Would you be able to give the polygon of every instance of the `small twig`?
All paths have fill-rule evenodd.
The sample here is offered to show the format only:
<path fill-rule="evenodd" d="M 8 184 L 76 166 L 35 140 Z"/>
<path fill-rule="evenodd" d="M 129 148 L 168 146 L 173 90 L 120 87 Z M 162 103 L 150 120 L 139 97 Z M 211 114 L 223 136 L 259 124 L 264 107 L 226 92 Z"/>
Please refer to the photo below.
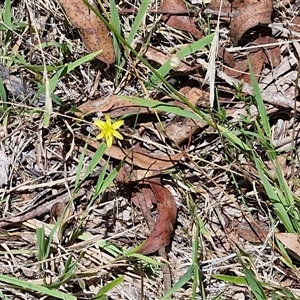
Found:
<path fill-rule="evenodd" d="M 160 8 L 156 9 L 150 9 L 146 12 L 151 13 L 153 13 L 171 15 L 186 15 L 195 16 L 199 14 L 199 11 L 195 12 L 192 11 L 187 9 L 185 10 L 179 10 L 165 9 Z M 118 11 L 121 14 L 137 14 L 138 12 L 138 10 L 134 8 L 130 9 L 122 9 Z"/>
<path fill-rule="evenodd" d="M 54 197 L 54 199 L 46 201 L 45 202 L 41 204 L 37 204 L 37 206 L 20 215 L 2 219 L 0 221 L 0 228 L 1 228 L 18 223 L 22 223 L 26 221 L 40 216 L 47 212 L 49 212 L 54 204 L 58 202 L 61 203 L 65 204 L 66 203 L 70 200 L 70 196 L 68 192 L 66 192 L 59 196 L 55 195 L 50 198 Z M 87 191 L 83 188 L 78 191 L 78 192 L 75 196 L 75 198 L 81 197 L 85 195 Z"/>
<path fill-rule="evenodd" d="M 26 221 L 40 216 L 50 211 L 53 205 L 58 202 L 65 204 L 70 200 L 70 195 L 68 191 L 67 192 L 63 192 L 59 195 L 52 195 L 41 200 L 35 205 L 34 205 L 28 210 L 16 216 L 9 217 L 0 219 L 0 228 L 1 228 L 17 223 L 21 223 Z M 76 199 L 85 195 L 86 195 L 86 190 L 87 189 L 83 188 L 91 182 L 87 180 L 82 183 L 81 187 L 78 191 L 74 196 L 74 199 Z M 94 171 L 90 176 L 91 178 L 95 177 L 99 175 L 99 171 Z"/>
<path fill-rule="evenodd" d="M 223 17 L 232 18 L 236 17 L 238 13 L 233 13 L 219 12 L 219 10 L 213 10 L 208 8 L 204 10 L 203 13 L 206 14 L 216 15 L 220 15 L 220 17 Z"/>
<path fill-rule="evenodd" d="M 164 264 L 162 267 L 163 277 L 164 293 L 168 292 L 171 288 L 172 287 L 171 272 L 169 264 Z M 162 249 L 158 250 L 158 254 L 165 259 L 168 260 L 166 250 L 165 248 L 160 248 Z"/>

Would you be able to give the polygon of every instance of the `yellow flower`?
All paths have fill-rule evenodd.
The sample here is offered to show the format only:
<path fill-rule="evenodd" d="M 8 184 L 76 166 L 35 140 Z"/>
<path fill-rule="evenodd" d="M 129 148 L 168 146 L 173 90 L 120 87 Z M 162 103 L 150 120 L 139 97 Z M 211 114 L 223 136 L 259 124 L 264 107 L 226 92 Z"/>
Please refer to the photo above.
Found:
<path fill-rule="evenodd" d="M 100 134 L 96 136 L 96 139 L 100 139 L 104 138 L 106 139 L 106 143 L 109 148 L 110 146 L 111 148 L 114 137 L 115 137 L 122 140 L 123 139 L 122 135 L 118 132 L 118 129 L 123 125 L 124 121 L 125 120 L 119 120 L 113 123 L 112 123 L 110 118 L 109 115 L 105 115 L 105 117 L 106 121 L 96 120 L 95 119 L 94 124 L 101 130 Z"/>

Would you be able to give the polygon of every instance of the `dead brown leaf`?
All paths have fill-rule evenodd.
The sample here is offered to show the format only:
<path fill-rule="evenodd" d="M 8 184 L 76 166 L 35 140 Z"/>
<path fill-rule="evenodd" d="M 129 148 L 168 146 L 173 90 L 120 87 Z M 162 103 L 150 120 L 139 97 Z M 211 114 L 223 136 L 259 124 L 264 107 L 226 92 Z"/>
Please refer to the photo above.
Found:
<path fill-rule="evenodd" d="M 189 102 L 191 104 L 194 106 L 200 106 L 207 107 L 207 106 L 209 102 L 209 94 L 211 93 L 202 90 L 202 89 L 195 87 L 193 87 L 185 86 L 178 91 L 185 96 Z"/>
<path fill-rule="evenodd" d="M 224 14 L 224 16 L 222 16 L 222 19 L 228 21 L 230 20 L 229 13 L 233 18 L 238 12 L 237 7 L 239 7 L 239 6 L 243 0 L 227 1 L 229 0 L 220 1 L 222 0 L 211 0 L 208 6 L 209 10 L 213 12 L 217 15 L 219 12 L 221 5 L 221 1 L 222 3 L 222 10 L 221 10 Z"/>
<path fill-rule="evenodd" d="M 228 76 L 236 78 L 240 78 L 243 74 L 245 72 L 248 70 L 248 63 L 246 59 L 242 59 L 244 60 L 239 60 L 235 62 L 235 64 L 233 68 L 229 68 L 226 66 L 224 66 L 224 71 Z"/>
<path fill-rule="evenodd" d="M 273 9 L 273 5 L 272 0 L 252 0 L 248 5 L 244 5 L 236 16 L 232 19 L 231 24 L 230 35 L 233 39 L 235 46 L 238 41 L 246 31 L 258 25 L 268 24 L 271 23 L 271 16 Z"/>
<path fill-rule="evenodd" d="M 264 58 L 264 62 L 272 67 L 277 67 L 281 62 L 281 58 L 280 49 L 279 45 L 274 45 L 272 46 L 266 46 L 263 48 Z M 277 40 L 276 39 L 269 36 L 262 36 L 253 41 L 251 44 L 262 45 L 269 44 L 273 44 L 277 43 Z"/>
<path fill-rule="evenodd" d="M 176 122 L 172 122 L 167 125 L 166 124 L 165 130 L 166 136 L 174 143 L 178 145 L 179 145 L 188 139 L 192 137 L 192 135 L 199 131 L 200 130 L 207 125 L 205 122 L 197 121 L 195 121 L 191 119 L 184 119 L 184 120 Z"/>
<path fill-rule="evenodd" d="M 101 112 L 105 113 L 109 112 L 110 118 L 116 118 L 128 113 L 142 113 L 146 114 L 152 112 L 148 109 L 137 105 L 128 101 L 123 100 L 119 98 L 115 95 L 111 95 L 106 97 L 97 99 L 92 101 L 88 101 L 79 106 L 78 108 L 81 112 L 75 112 L 76 116 L 80 117 L 84 115 L 97 112 Z"/>
<path fill-rule="evenodd" d="M 94 12 L 89 9 L 85 3 L 81 0 L 59 0 L 64 9 L 66 14 L 70 21 L 76 28 L 80 30 L 84 43 L 89 52 L 93 52 L 99 50 L 103 50 L 96 58 L 108 64 L 113 64 L 115 61 L 115 55 L 114 50 L 113 43 L 108 30 L 106 26 L 97 16 Z"/>
<path fill-rule="evenodd" d="M 275 67 L 279 65 L 281 61 L 280 47 L 277 45 L 273 46 L 266 46 L 262 48 L 251 49 L 249 56 L 254 74 L 256 74 L 257 80 L 258 80 L 264 65 L 265 64 Z M 230 68 L 225 67 L 225 73 L 229 76 L 238 78 L 249 84 L 251 83 L 250 74 L 242 74 L 248 72 L 248 62 L 246 58 L 242 60 L 235 61 L 229 52 L 219 51 L 219 57 L 223 58 L 227 64 Z M 272 38 L 268 36 L 264 36 L 258 38 L 251 43 L 251 45 L 257 45 L 272 44 L 277 42 L 276 39 Z M 234 66 L 232 66 L 234 62 Z"/>
<path fill-rule="evenodd" d="M 52 218 L 57 219 L 60 215 L 61 217 L 63 213 L 65 208 L 65 204 L 61 202 L 57 202 L 53 204 L 50 210 L 50 216 L 52 220 Z"/>
<path fill-rule="evenodd" d="M 261 221 L 249 221 L 245 220 L 237 223 L 236 232 L 237 230 L 238 235 L 243 238 L 243 239 L 252 243 L 261 243 L 265 241 L 267 237 L 269 231 L 269 227 L 268 226 L 265 222 Z"/>
<path fill-rule="evenodd" d="M 231 21 L 230 35 L 233 39 L 235 46 L 243 35 L 246 31 L 258 25 L 265 25 L 271 23 L 271 16 L 273 9 L 273 5 L 272 0 L 238 0 L 232 1 L 224 0 L 221 10 L 224 15 L 228 17 L 223 18 L 224 20 Z M 209 8 L 211 11 L 218 12 L 221 6 L 221 0 L 212 0 L 210 4 L 209 3 Z"/>
<path fill-rule="evenodd" d="M 234 68 L 236 62 L 234 58 L 233 57 L 230 52 L 228 52 L 226 48 L 222 47 L 219 47 L 218 50 L 218 56 L 224 60 L 229 67 Z"/>
<path fill-rule="evenodd" d="M 175 201 L 168 189 L 162 186 L 156 182 L 149 182 L 152 191 L 155 198 L 157 202 L 157 206 L 158 216 L 153 229 L 151 233 L 138 252 L 144 254 L 149 254 L 154 252 L 166 246 L 170 243 L 171 237 L 173 233 L 177 214 L 177 209 Z"/>
<path fill-rule="evenodd" d="M 116 178 L 119 182 L 124 184 L 125 190 L 130 196 L 131 201 L 135 206 L 139 207 L 151 231 L 151 233 L 138 251 L 140 253 L 149 254 L 161 249 L 169 244 L 172 236 L 177 215 L 177 209 L 175 201 L 169 190 L 161 185 L 161 172 L 156 171 L 151 178 L 147 179 L 143 178 L 141 181 L 137 181 L 135 176 L 137 171 L 132 169 L 128 164 L 124 164 Z M 156 220 L 153 218 L 151 209 L 154 203 L 156 205 L 158 216 Z"/>
<path fill-rule="evenodd" d="M 183 12 L 183 13 L 187 11 L 187 7 L 183 0 L 164 0 L 162 4 L 161 5 L 160 9 L 164 11 L 170 11 L 170 15 L 162 18 L 165 19 L 167 25 L 175 29 L 176 29 L 189 32 L 195 37 L 199 39 L 203 37 L 204 36 L 202 32 L 196 27 L 194 22 L 193 21 L 189 16 L 183 15 L 171 15 L 172 11 L 176 11 L 176 13 Z"/>
<path fill-rule="evenodd" d="M 289 250 L 294 254 L 297 259 L 300 259 L 300 246 L 299 237 L 297 234 L 293 233 L 275 233 L 275 237 Z"/>
<path fill-rule="evenodd" d="M 172 155 L 164 155 L 156 156 L 147 152 L 141 153 L 131 149 L 122 149 L 116 146 L 112 145 L 112 147 L 107 149 L 105 152 L 106 155 L 121 161 L 124 160 L 129 163 L 140 168 L 144 169 L 148 171 L 153 170 L 157 171 L 158 170 L 165 170 L 177 165 L 183 155 L 180 153 Z M 98 149 L 100 145 L 100 142 L 89 138 L 79 133 L 75 136 L 77 137 L 91 146 L 96 149 Z M 151 172 L 148 173 L 152 176 Z"/>
<path fill-rule="evenodd" d="M 265 222 L 256 220 L 249 220 L 245 219 L 241 220 L 234 219 L 232 220 L 227 220 L 226 228 L 226 232 L 229 237 L 230 235 L 230 239 L 236 243 L 238 243 L 238 239 L 241 238 L 251 243 L 262 243 L 266 241 L 269 230 L 268 226 Z"/>

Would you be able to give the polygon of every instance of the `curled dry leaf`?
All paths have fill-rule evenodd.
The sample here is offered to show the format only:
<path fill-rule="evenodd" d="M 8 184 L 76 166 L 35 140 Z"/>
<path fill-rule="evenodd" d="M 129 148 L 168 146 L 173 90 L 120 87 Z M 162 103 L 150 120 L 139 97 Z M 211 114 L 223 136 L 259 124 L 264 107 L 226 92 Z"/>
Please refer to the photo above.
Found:
<path fill-rule="evenodd" d="M 84 43 L 89 52 L 93 52 L 99 50 L 103 50 L 96 58 L 108 64 L 113 64 L 115 61 L 115 56 L 113 44 L 111 37 L 109 36 L 109 32 L 106 26 L 98 17 L 94 12 L 89 9 L 85 3 L 81 0 L 59 0 L 64 9 L 66 14 L 70 21 L 76 28 L 80 30 Z"/>
<path fill-rule="evenodd" d="M 231 24 L 230 35 L 233 39 L 235 46 L 238 41 L 246 31 L 258 25 L 265 25 L 271 23 L 271 16 L 273 8 L 272 0 L 251 0 L 248 5 L 244 5 L 237 15 L 232 19 Z"/>
<path fill-rule="evenodd" d="M 118 160 L 124 160 L 129 163 L 140 168 L 147 170 L 165 170 L 177 165 L 183 155 L 180 153 L 173 155 L 165 155 L 155 156 L 145 151 L 144 153 L 136 152 L 134 150 L 126 149 L 122 149 L 116 146 L 112 145 L 112 147 L 106 149 L 105 153 L 106 155 Z M 87 143 L 91 146 L 96 149 L 100 146 L 100 142 L 89 138 L 83 135 L 78 133 L 76 137 Z M 148 173 L 152 176 L 151 172 Z"/>
<path fill-rule="evenodd" d="M 272 0 L 237 0 L 233 1 L 223 0 L 225 1 L 217 0 L 212 0 L 209 5 L 209 9 L 217 15 L 219 11 L 220 7 L 223 15 L 225 16 L 223 19 L 231 22 L 230 36 L 232 37 L 235 45 L 239 42 L 238 41 L 243 35 L 246 31 L 258 25 L 265 25 L 271 23 L 271 16 L 273 8 Z M 221 7 L 221 2 L 223 3 Z"/>
<path fill-rule="evenodd" d="M 264 64 L 267 64 L 274 68 L 280 64 L 281 58 L 280 49 L 278 45 L 274 45 L 272 46 L 268 46 L 256 48 L 250 50 L 249 58 L 251 62 L 252 68 L 255 74 L 257 75 L 257 80 L 261 72 Z M 219 57 L 223 58 L 228 66 L 232 67 L 228 69 L 225 65 L 225 73 L 229 76 L 235 77 L 244 81 L 249 84 L 251 83 L 250 74 L 242 74 L 248 72 L 248 63 L 247 58 L 238 61 L 234 61 L 232 55 L 226 51 L 226 49 L 221 50 L 223 51 L 219 51 Z M 252 45 L 256 45 L 273 44 L 277 42 L 274 38 L 268 36 L 264 36 L 257 39 L 252 42 L 250 46 Z"/>
<path fill-rule="evenodd" d="M 128 101 L 123 100 L 119 98 L 115 95 L 111 95 L 106 97 L 97 99 L 92 101 L 88 101 L 79 106 L 78 108 L 81 112 L 75 112 L 76 116 L 80 117 L 84 115 L 97 112 L 101 112 L 105 113 L 109 112 L 109 116 L 112 118 L 116 118 L 124 115 L 125 114 L 142 113 L 146 114 L 151 112 L 149 109 L 136 105 Z"/>
<path fill-rule="evenodd" d="M 187 15 L 180 15 L 180 12 L 184 13 L 188 11 L 186 5 L 183 0 L 164 0 L 160 8 L 164 11 L 166 12 L 170 12 L 170 15 L 166 17 L 163 17 L 163 20 L 167 18 L 166 23 L 169 26 L 175 29 L 176 29 L 189 32 L 195 37 L 199 39 L 203 37 L 204 36 L 202 32 L 195 26 L 195 24 L 191 18 Z M 172 15 L 172 12 L 176 13 L 178 15 Z"/>
<path fill-rule="evenodd" d="M 173 233 L 177 214 L 177 209 L 175 201 L 168 189 L 162 186 L 156 182 L 149 182 L 150 186 L 156 200 L 157 206 L 158 216 L 153 229 L 151 233 L 138 252 L 144 254 L 149 254 L 154 252 L 169 244 Z"/>
<path fill-rule="evenodd" d="M 162 186 L 160 182 L 161 172 L 156 171 L 150 179 L 144 179 L 138 183 L 139 189 L 133 192 L 133 187 L 132 183 L 137 184 L 136 173 L 131 166 L 124 164 L 116 178 L 120 182 L 124 184 L 125 182 L 125 187 L 131 196 L 131 201 L 141 210 L 146 221 L 151 231 L 151 233 L 144 243 L 143 243 L 138 252 L 145 254 L 153 253 L 154 252 L 169 244 L 173 233 L 177 214 L 177 209 L 175 201 L 168 189 Z M 151 208 L 153 204 L 156 204 L 158 215 L 156 222 L 152 216 Z"/>

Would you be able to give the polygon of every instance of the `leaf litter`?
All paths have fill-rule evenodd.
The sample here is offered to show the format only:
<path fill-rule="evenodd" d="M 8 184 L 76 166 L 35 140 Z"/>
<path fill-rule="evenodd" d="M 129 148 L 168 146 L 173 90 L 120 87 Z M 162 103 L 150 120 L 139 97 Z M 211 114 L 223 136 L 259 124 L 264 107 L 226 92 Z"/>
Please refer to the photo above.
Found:
<path fill-rule="evenodd" d="M 102 52 L 96 57 L 100 60 L 108 64 L 113 64 L 115 61 L 115 54 L 112 39 L 106 26 L 98 17 L 92 10 L 90 10 L 84 2 L 80 0 L 76 0 L 72 1 L 68 0 L 59 0 L 65 10 L 66 14 L 70 21 L 76 28 L 80 30 L 84 43 L 86 47 L 89 52 L 94 52 L 98 50 L 102 50 Z"/>
<path fill-rule="evenodd" d="M 113 263 L 114 257 L 106 248 L 97 248 L 94 240 L 108 239 L 120 247 L 131 249 L 145 241 L 139 252 L 146 254 L 160 254 L 166 246 L 170 250 L 162 256 L 169 261 L 172 283 L 176 283 L 192 263 L 191 242 L 194 238 L 195 229 L 192 221 L 195 215 L 203 220 L 203 225 L 210 235 L 201 235 L 205 251 L 200 252 L 203 260 L 199 262 L 207 285 L 206 292 L 213 297 L 213 291 L 223 292 L 225 298 L 231 299 L 238 295 L 234 289 L 223 290 L 222 285 L 210 277 L 212 267 L 240 274 L 235 260 L 227 257 L 241 249 L 253 249 L 260 275 L 271 275 L 273 257 L 280 257 L 277 252 L 265 251 L 264 243 L 271 243 L 268 238 L 271 225 L 264 221 L 272 212 L 265 195 L 256 184 L 257 180 L 253 165 L 242 157 L 230 165 L 223 156 L 226 151 L 213 129 L 201 122 L 197 122 L 133 105 L 114 96 L 116 90 L 125 95 L 139 93 L 141 86 L 140 74 L 146 77 L 150 73 L 132 57 L 122 80 L 115 84 L 111 71 L 101 69 L 93 62 L 85 64 L 59 82 L 56 93 L 66 105 L 80 110 L 74 115 L 87 121 L 75 124 L 70 121 L 70 113 L 57 110 L 49 128 L 44 128 L 38 112 L 31 115 L 10 115 L 9 124 L 1 137 L 1 149 L 10 159 L 11 169 L 1 189 L 3 203 L 1 226 L 11 249 L 19 249 L 15 237 L 29 250 L 36 250 L 35 239 L 25 239 L 25 232 L 33 233 L 40 221 L 47 227 L 61 212 L 60 203 L 68 203 L 74 185 L 79 157 L 87 143 L 85 167 L 101 144 L 95 140 L 96 132 L 90 121 L 99 113 L 108 113 L 112 119 L 126 115 L 126 125 L 121 133 L 127 138 L 121 143 L 116 143 L 104 153 L 115 167 L 124 159 L 129 171 L 119 172 L 118 185 L 134 185 L 135 193 L 126 198 L 120 196 L 116 186 L 109 187 L 105 195 L 89 206 L 99 169 L 105 166 L 106 161 L 102 161 L 73 200 L 76 208 L 65 221 L 65 234 L 59 242 L 67 251 L 82 249 L 82 241 L 67 238 L 72 227 L 83 224 L 82 229 L 91 235 L 84 243 L 87 254 L 79 267 L 82 274 L 91 274 L 95 284 L 88 285 L 89 293 L 95 294 L 103 280 L 109 281 L 119 274 L 127 274 L 126 283 L 111 292 L 110 297 L 117 300 L 126 290 L 135 300 L 142 296 L 142 289 L 154 299 L 162 297 L 163 283 L 160 279 L 153 280 L 131 272 L 131 266 L 124 262 L 123 269 Z M 233 87 L 238 85 L 240 78 L 250 84 L 247 61 L 248 55 L 261 87 L 267 110 L 274 132 L 274 141 L 291 140 L 291 131 L 298 121 L 290 114 L 295 105 L 292 100 L 296 94 L 297 63 L 295 52 L 298 48 L 298 42 L 295 38 L 292 45 L 282 43 L 290 38 L 284 27 L 278 29 L 278 21 L 284 22 L 278 13 L 276 30 L 270 30 L 272 12 L 279 10 L 269 1 L 234 1 L 232 6 L 227 0 L 221 10 L 222 34 L 225 39 L 221 39 L 217 72 L 220 106 L 231 121 L 241 122 L 241 115 L 248 115 L 244 103 L 235 97 L 236 91 Z M 53 32 L 44 18 L 38 18 L 40 34 L 49 42 L 57 39 L 57 32 L 64 31 L 61 40 L 73 50 L 72 56 L 82 56 L 86 51 L 107 50 L 99 59 L 112 65 L 115 60 L 110 33 L 102 23 L 95 25 L 93 13 L 86 8 L 69 7 L 62 2 L 69 20 L 81 33 L 85 47 L 79 39 L 71 40 L 65 28 L 65 17 L 57 5 L 54 19 L 52 5 L 47 1 L 43 4 L 53 25 Z M 169 60 L 176 47 L 187 44 L 205 34 L 199 26 L 199 10 L 180 1 L 163 1 L 156 14 L 161 16 L 160 28 L 168 32 L 168 38 L 158 43 L 160 36 L 154 27 L 155 36 L 144 55 L 157 67 Z M 201 49 L 196 53 L 181 60 L 181 68 L 169 72 L 167 79 L 195 106 L 208 110 L 209 88 L 202 83 L 207 69 L 207 49 Z M 24 90 L 24 79 L 29 80 L 30 94 L 37 85 L 33 78 L 38 78 L 39 73 L 32 74 L 16 64 L 10 69 L 11 77 L 2 77 L 11 103 L 31 108 L 29 99 L 22 95 L 17 99 L 16 90 Z M 14 276 L 34 280 L 41 280 L 38 268 L 27 270 L 36 257 L 15 255 Z M 21 47 L 9 40 L 8 46 L 18 50 L 33 64 L 41 64 L 40 52 L 29 58 L 23 48 L 32 37 L 24 31 Z M 246 187 L 238 180 L 250 210 L 246 209 L 229 175 L 229 171 L 237 172 L 238 176 L 246 181 Z M 50 45 L 44 53 L 48 64 L 60 63 L 61 51 Z M 297 254 L 297 242 L 294 235 L 285 240 L 280 236 L 288 233 L 275 233 L 286 248 Z M 297 35 L 297 19 L 292 16 L 297 7 L 286 3 L 285 11 L 291 23 L 290 29 Z M 203 16 L 211 14 L 213 19 L 219 13 L 220 3 L 212 0 L 208 10 L 201 6 Z M 287 278 L 289 271 L 283 264 L 279 266 L 281 274 L 285 274 L 280 283 L 289 288 L 297 282 Z M 150 97 L 179 106 L 183 105 L 153 89 Z M 192 293 L 192 283 L 188 282 L 186 286 L 175 293 L 175 299 L 183 299 Z M 53 280 L 60 274 L 55 266 L 65 262 L 56 257 L 48 271 Z M 16 5 L 19 19 L 28 21 L 21 2 Z M 143 26 L 155 23 L 154 4 Z M 246 97 L 254 94 L 249 84 L 244 84 L 240 93 Z M 0 263 L 1 271 L 11 274 L 4 258 Z M 260 113 L 254 106 L 250 116 L 252 123 Z M 70 292 L 80 286 L 72 280 L 66 288 Z M 284 171 L 287 178 L 294 172 L 288 166 Z M 35 2 L 32 7 L 38 15 L 43 15 Z M 85 214 L 88 207 L 88 218 L 83 221 L 79 217 Z M 133 8 L 128 2 L 120 11 Z M 249 290 L 241 288 L 244 294 L 250 297 Z M 73 17 L 76 9 L 84 14 Z M 145 39 L 141 30 L 138 37 L 140 41 Z M 102 275 L 99 271 L 104 265 L 106 269 Z M 272 172 L 272 164 L 265 163 Z M 293 182 L 293 188 L 297 191 L 297 183 Z M 150 228 L 144 227 L 144 219 Z"/>

